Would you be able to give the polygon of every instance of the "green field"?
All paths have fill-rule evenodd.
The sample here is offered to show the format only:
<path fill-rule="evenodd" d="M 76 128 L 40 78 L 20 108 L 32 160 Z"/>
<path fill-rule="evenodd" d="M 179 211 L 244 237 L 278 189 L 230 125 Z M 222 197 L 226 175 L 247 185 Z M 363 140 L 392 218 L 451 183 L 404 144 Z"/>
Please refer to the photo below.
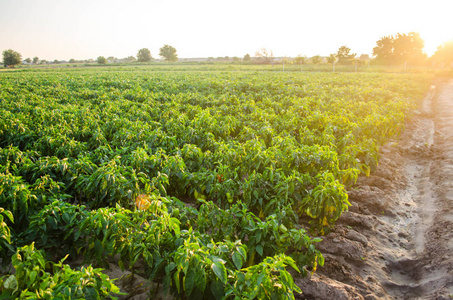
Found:
<path fill-rule="evenodd" d="M 257 71 L 274 72 L 339 72 L 386 73 L 430 73 L 451 76 L 452 70 L 448 68 L 437 67 L 422 65 L 410 65 L 404 66 L 404 64 L 384 65 L 372 62 L 368 63 L 348 64 L 337 64 L 333 65 L 328 63 L 310 64 L 305 64 L 301 65 L 294 62 L 288 62 L 284 64 L 280 61 L 273 64 L 258 64 L 239 62 L 176 62 L 122 63 L 110 63 L 105 65 L 101 65 L 97 63 L 71 63 L 49 64 L 27 65 L 19 65 L 14 68 L 6 68 L 0 64 L 0 72 L 22 72 L 49 71 L 53 72 L 58 71 L 62 72 L 67 71 L 77 71 L 86 72 L 88 68 L 95 72 L 101 71 L 168 71 L 172 72 L 177 71 L 246 71 L 253 72 Z"/>
<path fill-rule="evenodd" d="M 95 294 L 104 299 L 118 290 L 101 271 L 55 263 L 68 255 L 72 259 L 83 257 L 87 266 L 104 267 L 113 260 L 122 268 L 148 278 L 176 297 L 185 299 L 218 298 L 237 299 L 294 298 L 293 292 L 301 292 L 293 282 L 294 274 L 305 275 L 323 264 L 323 257 L 315 245 L 349 206 L 347 191 L 356 181 L 359 175 L 367 176 L 375 169 L 379 158 L 379 147 L 401 132 L 413 109 L 428 91 L 433 75 L 422 74 L 270 72 L 260 69 L 219 67 L 211 66 L 92 68 L 0 72 L 0 212 L 0 255 L 3 264 L 0 290 L 5 297 L 17 298 L 21 295 L 49 299 L 59 295 L 65 299 L 85 299 Z M 7 267 L 11 262 L 17 271 L 14 276 Z"/>

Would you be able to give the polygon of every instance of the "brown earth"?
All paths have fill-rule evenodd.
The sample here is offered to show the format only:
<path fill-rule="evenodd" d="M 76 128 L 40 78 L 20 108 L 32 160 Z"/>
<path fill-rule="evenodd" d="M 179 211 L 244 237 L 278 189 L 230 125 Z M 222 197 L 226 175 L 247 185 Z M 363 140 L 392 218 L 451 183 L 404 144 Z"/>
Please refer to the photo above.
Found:
<path fill-rule="evenodd" d="M 338 221 L 334 231 L 325 237 L 318 247 L 325 255 L 326 260 L 325 265 L 309 278 L 297 279 L 297 283 L 304 292 L 297 298 L 305 299 L 452 299 L 453 295 L 453 79 L 439 81 L 422 102 L 419 109 L 406 125 L 406 129 L 397 142 L 392 141 L 380 149 L 381 156 L 377 171 L 369 177 L 361 177 L 355 187 L 348 192 L 352 206 Z"/>

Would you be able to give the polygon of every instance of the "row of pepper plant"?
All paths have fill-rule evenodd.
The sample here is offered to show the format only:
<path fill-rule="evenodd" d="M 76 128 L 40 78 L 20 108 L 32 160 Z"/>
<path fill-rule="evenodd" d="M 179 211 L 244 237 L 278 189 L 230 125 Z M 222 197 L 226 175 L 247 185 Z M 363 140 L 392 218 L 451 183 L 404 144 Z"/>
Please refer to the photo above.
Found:
<path fill-rule="evenodd" d="M 429 87 L 431 76 L 419 74 L 325 74 L 211 71 L 159 72 L 144 68 L 140 70 L 71 70 L 0 73 L 0 251 L 3 268 L 0 283 L 1 297 L 27 299 L 65 299 L 104 298 L 122 296 L 117 287 L 98 267 L 106 268 L 113 262 L 123 269 L 145 277 L 176 297 L 186 299 L 217 299 L 294 298 L 294 293 L 301 292 L 293 280 L 294 274 L 307 275 L 325 262 L 315 245 L 349 206 L 347 191 L 361 174 L 368 175 L 377 167 L 380 146 L 403 130 L 408 115 Z M 82 255 L 86 261 L 82 269 L 63 264 L 66 258 L 74 259 Z"/>

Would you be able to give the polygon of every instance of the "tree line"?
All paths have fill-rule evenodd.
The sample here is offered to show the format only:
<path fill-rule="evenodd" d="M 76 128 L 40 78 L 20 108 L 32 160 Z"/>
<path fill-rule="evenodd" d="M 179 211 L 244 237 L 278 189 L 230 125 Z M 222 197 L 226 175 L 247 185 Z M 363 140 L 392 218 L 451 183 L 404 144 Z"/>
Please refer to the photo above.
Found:
<path fill-rule="evenodd" d="M 404 64 L 417 65 L 423 65 L 429 63 L 434 63 L 438 65 L 451 66 L 453 63 L 453 41 L 447 42 L 439 46 L 436 52 L 430 58 L 423 52 L 424 42 L 419 33 L 413 32 L 406 34 L 399 33 L 394 36 L 385 36 L 378 40 L 372 52 L 374 63 L 380 65 L 400 65 Z M 310 58 L 300 55 L 295 58 L 293 62 L 297 64 L 304 64 L 308 62 L 312 64 L 317 64 L 324 61 L 330 64 L 335 64 L 348 65 L 360 62 L 361 63 L 372 60 L 367 54 L 362 54 L 359 58 L 356 53 L 352 53 L 350 48 L 346 46 L 340 46 L 336 53 L 332 53 L 328 57 L 324 58 L 319 55 L 314 56 Z M 272 52 L 264 48 L 255 53 L 255 60 L 259 63 L 269 64 L 275 60 Z M 244 61 L 252 59 L 248 54 L 244 57 Z M 284 62 L 290 60 L 283 59 Z"/>
<path fill-rule="evenodd" d="M 429 57 L 423 52 L 424 42 L 419 33 L 413 32 L 406 34 L 397 33 L 396 35 L 385 36 L 377 41 L 372 53 L 375 64 L 386 65 L 399 65 L 403 64 L 418 65 L 423 65 L 427 63 L 433 63 L 442 66 L 451 66 L 453 63 L 453 41 L 447 42 L 439 46 L 435 54 Z M 336 63 L 345 65 L 372 60 L 366 53 L 357 58 L 357 53 L 351 53 L 351 49 L 346 46 L 341 46 L 336 53 L 332 53 L 326 58 L 316 55 L 310 58 L 300 55 L 295 58 L 294 62 L 298 64 L 303 64 L 309 62 L 313 64 L 325 62 L 332 64 Z M 109 57 L 99 56 L 96 60 L 97 64 L 102 64 L 119 62 L 123 63 L 138 62 L 150 62 L 153 58 L 148 48 L 143 48 L 137 51 L 136 57 L 132 56 L 122 59 L 118 59 L 114 57 Z M 246 63 L 269 64 L 273 64 L 275 60 L 272 52 L 264 48 L 256 52 L 253 58 L 248 53 L 243 57 L 242 61 Z M 11 49 L 3 51 L 3 65 L 6 67 L 14 67 L 22 62 L 22 57 L 20 53 Z M 164 61 L 173 62 L 178 61 L 177 49 L 169 45 L 165 45 L 159 49 L 159 55 Z M 27 57 L 24 61 L 28 63 L 38 64 L 39 60 L 38 56 L 32 59 Z M 94 60 L 77 61 L 71 58 L 68 63 L 95 62 Z M 216 58 L 219 61 L 230 61 L 229 57 Z M 239 62 L 241 59 L 234 57 L 232 62 Z M 213 61 L 215 58 L 208 58 L 208 61 Z M 40 63 L 48 63 L 44 59 Z M 53 63 L 60 63 L 54 59 Z"/>
<path fill-rule="evenodd" d="M 179 60 L 178 59 L 177 50 L 173 47 L 167 44 L 160 48 L 159 55 L 165 61 L 171 62 L 175 62 Z M 135 61 L 135 60 L 139 62 L 147 62 L 151 61 L 152 57 L 150 50 L 147 48 L 143 48 L 138 51 L 136 60 L 135 57 L 129 57 L 131 58 L 129 62 Z M 100 64 L 104 64 L 108 62 L 109 60 L 102 56 L 99 56 L 96 61 Z"/>
<path fill-rule="evenodd" d="M 150 50 L 147 48 L 142 48 L 137 53 L 136 57 L 132 56 L 125 58 L 120 60 L 112 56 L 106 58 L 103 56 L 99 56 L 96 60 L 97 64 L 102 64 L 118 62 L 132 62 L 136 61 L 141 62 L 147 62 L 151 61 L 152 57 Z M 18 52 L 11 49 L 3 50 L 3 63 L 4 67 L 13 67 L 22 63 L 22 55 Z M 178 60 L 177 50 L 173 47 L 169 45 L 165 45 L 160 48 L 159 55 L 165 61 L 174 62 Z M 38 57 L 34 57 L 33 59 L 27 57 L 24 61 L 29 64 L 31 63 L 36 64 L 39 62 L 43 63 L 47 63 L 46 59 L 40 61 Z M 74 59 L 70 59 L 68 63 L 79 63 L 83 62 L 87 63 L 94 62 L 92 59 L 88 60 L 78 61 Z M 60 61 L 54 59 L 53 63 L 60 63 Z"/>

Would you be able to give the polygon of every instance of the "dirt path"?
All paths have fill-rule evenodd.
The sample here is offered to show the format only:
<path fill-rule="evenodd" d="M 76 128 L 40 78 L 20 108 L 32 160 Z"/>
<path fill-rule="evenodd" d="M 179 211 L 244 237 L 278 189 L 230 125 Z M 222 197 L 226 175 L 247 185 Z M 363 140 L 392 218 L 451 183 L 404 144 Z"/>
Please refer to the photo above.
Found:
<path fill-rule="evenodd" d="M 349 192 L 352 207 L 340 219 L 334 232 L 330 233 L 319 246 L 326 257 L 326 265 L 310 278 L 297 281 L 305 293 L 301 298 L 316 299 L 450 299 L 453 294 L 453 80 L 441 82 L 427 95 L 415 116 L 407 126 L 398 143 L 392 142 L 382 148 L 378 170 L 368 178 L 361 178 L 355 188 Z"/>

